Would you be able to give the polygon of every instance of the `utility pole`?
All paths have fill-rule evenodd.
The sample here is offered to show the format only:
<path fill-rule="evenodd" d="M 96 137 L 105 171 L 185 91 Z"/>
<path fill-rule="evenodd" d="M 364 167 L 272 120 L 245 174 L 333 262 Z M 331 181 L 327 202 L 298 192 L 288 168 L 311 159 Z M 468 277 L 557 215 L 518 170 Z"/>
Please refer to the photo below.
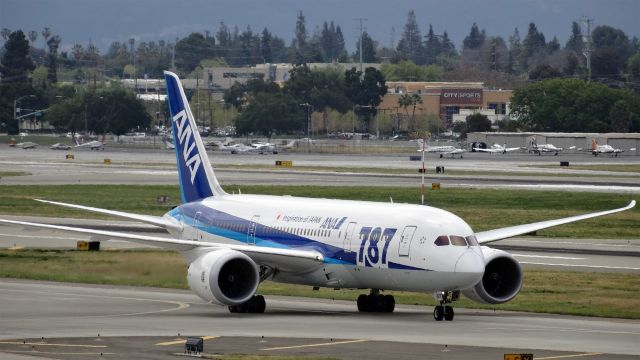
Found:
<path fill-rule="evenodd" d="M 583 54 L 586 58 L 588 71 L 588 81 L 590 81 L 592 72 L 591 65 L 591 51 L 592 53 L 591 45 L 592 47 L 591 27 L 593 23 L 593 19 L 590 19 L 583 15 L 581 22 L 586 28 L 586 33 L 583 37 L 584 44 Z"/>
<path fill-rule="evenodd" d="M 363 75 L 363 40 L 362 42 L 363 37 L 363 33 L 364 29 L 363 25 L 363 21 L 368 21 L 368 19 L 364 18 L 357 18 L 356 20 L 360 21 L 359 22 L 359 29 L 360 33 L 359 42 L 359 51 L 360 71 Z"/>

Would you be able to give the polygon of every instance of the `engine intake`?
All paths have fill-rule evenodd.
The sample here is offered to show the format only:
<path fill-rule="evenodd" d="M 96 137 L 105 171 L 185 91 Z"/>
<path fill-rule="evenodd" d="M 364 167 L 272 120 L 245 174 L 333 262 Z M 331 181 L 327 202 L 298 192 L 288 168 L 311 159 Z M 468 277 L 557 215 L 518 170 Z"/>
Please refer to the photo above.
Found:
<path fill-rule="evenodd" d="M 489 304 L 499 304 L 507 302 L 511 300 L 519 293 L 522 286 L 523 278 L 523 272 L 521 266 L 515 258 L 510 254 L 501 250 L 494 249 L 483 246 L 482 250 L 485 261 L 485 271 L 481 281 L 471 288 L 462 291 L 463 294 L 474 301 Z"/>
<path fill-rule="evenodd" d="M 189 265 L 187 278 L 189 286 L 199 297 L 206 301 L 227 305 L 239 305 L 250 299 L 255 293 L 259 284 L 259 269 L 253 260 L 243 253 L 228 249 L 221 249 L 209 252 L 199 257 Z"/>

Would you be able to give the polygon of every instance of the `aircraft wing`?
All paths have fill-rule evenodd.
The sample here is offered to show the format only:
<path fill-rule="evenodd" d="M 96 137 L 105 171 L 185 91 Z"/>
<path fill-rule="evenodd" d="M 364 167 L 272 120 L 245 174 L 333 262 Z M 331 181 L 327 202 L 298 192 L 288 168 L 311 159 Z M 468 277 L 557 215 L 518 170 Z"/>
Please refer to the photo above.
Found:
<path fill-rule="evenodd" d="M 492 153 L 500 152 L 503 150 L 488 149 L 478 148 L 474 148 L 476 151 Z"/>
<path fill-rule="evenodd" d="M 33 199 L 40 202 L 82 210 L 118 217 L 129 219 L 157 226 L 163 228 L 168 229 L 173 228 L 171 229 L 181 230 L 181 226 L 163 217 L 147 215 L 143 215 L 112 210 L 91 207 L 66 203 L 37 199 Z"/>
<path fill-rule="evenodd" d="M 148 245 L 156 246 L 167 249 L 184 251 L 193 249 L 199 247 L 213 250 L 220 249 L 229 249 L 238 251 L 246 254 L 259 264 L 269 264 L 284 270 L 306 270 L 323 263 L 324 259 L 322 254 L 313 250 L 305 250 L 287 249 L 244 245 L 228 244 L 176 239 L 172 238 L 130 234 L 118 232 L 73 227 L 38 223 L 0 219 L 0 224 L 10 224 L 66 231 L 90 235 L 102 239 L 115 239 Z"/>
<path fill-rule="evenodd" d="M 479 243 L 482 244 L 500 240 L 524 234 L 551 227 L 587 219 L 606 215 L 624 211 L 635 207 L 637 201 L 633 200 L 626 206 L 621 208 L 598 212 L 580 215 L 564 218 L 514 226 L 481 232 L 476 233 L 475 235 Z"/>

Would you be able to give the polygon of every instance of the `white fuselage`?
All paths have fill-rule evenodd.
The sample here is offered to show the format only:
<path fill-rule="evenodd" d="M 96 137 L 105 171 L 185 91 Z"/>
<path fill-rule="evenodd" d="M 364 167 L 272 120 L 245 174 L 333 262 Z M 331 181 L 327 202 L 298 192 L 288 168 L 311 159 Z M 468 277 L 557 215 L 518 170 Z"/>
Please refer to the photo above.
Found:
<path fill-rule="evenodd" d="M 300 272 L 281 265 L 271 279 L 275 281 L 338 288 L 367 288 L 416 291 L 457 290 L 474 286 L 483 276 L 485 265 L 480 246 L 464 244 L 464 238 L 473 236 L 473 231 L 462 219 L 446 211 L 426 206 L 370 202 L 253 195 L 229 195 L 182 205 L 166 215 L 182 224 L 182 231 L 174 231 L 173 235 L 188 240 L 310 250 L 323 253 L 324 261 L 311 271 Z M 435 241 L 440 235 L 458 236 L 458 245 L 436 245 Z"/>

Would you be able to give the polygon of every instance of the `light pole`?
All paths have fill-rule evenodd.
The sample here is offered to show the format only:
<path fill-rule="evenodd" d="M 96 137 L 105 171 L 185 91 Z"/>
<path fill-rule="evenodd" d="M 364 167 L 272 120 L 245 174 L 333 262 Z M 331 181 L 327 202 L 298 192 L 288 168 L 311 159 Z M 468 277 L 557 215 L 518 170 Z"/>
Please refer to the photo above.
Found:
<path fill-rule="evenodd" d="M 14 123 L 18 121 L 17 114 L 17 104 L 24 98 L 30 97 L 32 98 L 36 98 L 36 96 L 32 94 L 28 94 L 30 95 L 25 95 L 18 98 L 14 100 L 13 107 L 13 113 Z M 18 133 L 20 127 L 18 122 Z"/>
<path fill-rule="evenodd" d="M 303 106 L 307 108 L 307 138 L 310 139 L 311 139 L 311 122 L 310 111 L 312 107 L 312 105 L 308 103 L 303 103 L 298 105 Z"/>

